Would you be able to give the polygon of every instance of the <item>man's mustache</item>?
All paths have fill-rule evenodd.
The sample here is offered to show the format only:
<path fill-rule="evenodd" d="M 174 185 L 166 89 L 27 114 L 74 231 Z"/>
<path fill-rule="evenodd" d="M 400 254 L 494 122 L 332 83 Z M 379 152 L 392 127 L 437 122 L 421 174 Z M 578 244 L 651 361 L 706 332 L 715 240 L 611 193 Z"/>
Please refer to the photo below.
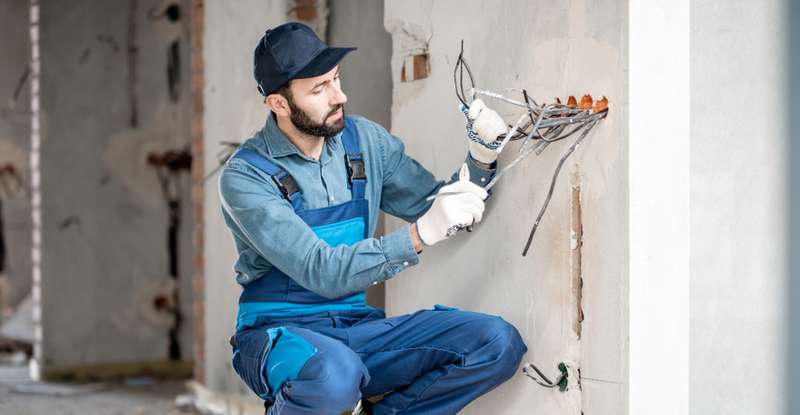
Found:
<path fill-rule="evenodd" d="M 343 104 L 341 104 L 339 105 L 329 112 L 329 114 L 325 117 L 325 121 L 326 120 L 340 109 L 342 109 L 343 111 L 344 107 Z"/>

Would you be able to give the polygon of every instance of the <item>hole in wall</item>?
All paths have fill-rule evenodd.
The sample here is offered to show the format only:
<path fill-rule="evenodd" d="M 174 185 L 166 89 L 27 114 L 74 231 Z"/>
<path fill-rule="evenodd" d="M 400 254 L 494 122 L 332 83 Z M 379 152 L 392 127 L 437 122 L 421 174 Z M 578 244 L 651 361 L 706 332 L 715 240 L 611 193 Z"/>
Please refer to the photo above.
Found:
<path fill-rule="evenodd" d="M 318 17 L 316 0 L 295 0 L 294 5 L 289 12 L 291 17 L 293 14 L 296 19 L 305 22 L 312 22 Z"/>
<path fill-rule="evenodd" d="M 165 11 L 164 14 L 170 22 L 178 22 L 181 17 L 181 11 L 178 5 L 173 3 L 168 6 Z"/>
<path fill-rule="evenodd" d="M 154 21 L 166 18 L 169 22 L 174 23 L 180 21 L 182 14 L 181 8 L 178 4 L 174 3 L 170 3 L 167 7 L 163 8 L 153 8 L 148 11 L 147 16 L 148 20 Z"/>
<path fill-rule="evenodd" d="M 401 82 L 409 82 L 424 79 L 429 76 L 430 70 L 429 55 L 427 54 L 420 54 L 408 56 L 404 59 L 403 65 L 401 71 Z"/>
<path fill-rule="evenodd" d="M 169 300 L 167 296 L 163 295 L 160 295 L 155 297 L 153 301 L 153 305 L 155 309 L 160 311 L 164 311 L 169 309 Z"/>

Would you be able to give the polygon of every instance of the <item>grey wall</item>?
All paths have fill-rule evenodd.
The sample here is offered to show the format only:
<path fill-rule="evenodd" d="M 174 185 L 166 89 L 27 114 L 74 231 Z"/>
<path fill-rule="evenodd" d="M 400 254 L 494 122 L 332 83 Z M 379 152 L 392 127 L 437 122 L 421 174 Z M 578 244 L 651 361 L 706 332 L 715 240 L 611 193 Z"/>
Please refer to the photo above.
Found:
<path fill-rule="evenodd" d="M 334 0 L 329 2 L 328 43 L 334 46 L 354 46 L 359 48 L 341 62 L 342 87 L 348 98 L 348 112 L 362 115 L 382 125 L 388 129 L 390 125 L 391 98 L 392 90 L 390 61 L 392 48 L 391 38 L 383 25 L 384 6 L 382 1 L 367 2 L 355 0 Z"/>
<path fill-rule="evenodd" d="M 30 89 L 29 76 L 25 76 L 28 69 L 30 57 L 29 14 L 29 2 L 16 0 L 1 0 L 0 5 L 0 39 L 3 39 L 3 45 L 0 49 L 0 166 L 10 163 L 15 166 L 23 182 L 23 189 L 7 194 L 0 189 L 0 203 L 2 203 L 2 223 L 7 252 L 5 276 L 0 275 L 0 307 L 13 307 L 31 292 L 31 231 L 29 158 L 30 144 Z"/>
<path fill-rule="evenodd" d="M 42 254 L 41 311 L 43 335 L 43 369 L 54 369 L 97 363 L 155 361 L 167 359 L 167 332 L 172 323 L 170 315 L 154 308 L 154 297 L 169 293 L 170 279 L 167 266 L 167 209 L 154 171 L 147 163 L 148 152 L 185 148 L 190 141 L 188 1 L 179 2 L 184 13 L 179 23 L 148 18 L 148 13 L 162 9 L 167 2 L 156 0 L 77 1 L 65 2 L 46 0 L 40 2 L 41 110 L 41 150 Z M 179 181 L 183 203 L 183 227 L 179 237 L 181 308 L 186 320 L 179 339 L 185 361 L 192 357 L 190 264 L 191 254 L 189 176 L 186 172 Z M 167 45 L 180 38 L 180 99 L 176 102 L 169 101 L 167 83 Z M 130 90 L 134 92 L 139 125 L 131 126 Z M 130 9 L 135 4 L 132 45 L 128 44 Z M 136 83 L 128 84 L 131 67 L 136 73 Z M 136 51 L 135 64 L 129 65 L 129 51 Z"/>
<path fill-rule="evenodd" d="M 786 45 L 789 21 L 785 16 L 789 1 L 774 0 L 759 2 L 691 2 L 691 263 L 690 410 L 692 414 L 750 413 L 775 414 L 785 413 L 787 366 L 786 333 L 788 304 L 797 300 L 787 297 L 787 196 L 787 113 L 781 109 L 789 102 Z M 756 383 L 735 374 L 760 374 Z"/>
<path fill-rule="evenodd" d="M 627 413 L 627 166 L 626 127 L 627 4 L 614 1 L 583 1 L 561 2 L 537 1 L 386 1 L 385 24 L 394 37 L 392 131 L 406 142 L 408 153 L 441 178 L 449 177 L 467 155 L 464 122 L 452 87 L 452 71 L 462 38 L 465 54 L 479 87 L 499 91 L 507 87 L 526 87 L 536 101 L 552 101 L 553 97 L 588 93 L 609 96 L 611 112 L 564 167 L 551 203 L 527 257 L 519 256 L 566 143 L 553 144 L 541 157 L 529 159 L 500 181 L 481 224 L 471 233 L 464 233 L 425 251 L 420 264 L 387 282 L 387 309 L 390 315 L 409 312 L 439 303 L 501 316 L 519 329 L 530 350 L 522 361 L 533 362 L 553 375 L 557 362 L 568 361 L 582 370 L 582 388 L 562 394 L 542 388 L 520 373 L 507 383 L 469 406 L 463 413 L 529 414 L 534 413 L 602 414 Z M 581 305 L 585 314 L 580 340 L 574 329 L 577 301 L 574 275 L 577 265 L 571 250 L 572 187 L 579 183 L 584 235 L 581 264 L 583 284 Z M 403 57 L 428 49 L 432 74 L 426 79 L 410 82 L 399 82 Z M 510 107 L 489 101 L 510 122 L 518 117 Z M 518 146 L 510 145 L 499 164 L 508 162 Z M 388 231 L 398 224 L 395 219 L 387 224 Z"/>

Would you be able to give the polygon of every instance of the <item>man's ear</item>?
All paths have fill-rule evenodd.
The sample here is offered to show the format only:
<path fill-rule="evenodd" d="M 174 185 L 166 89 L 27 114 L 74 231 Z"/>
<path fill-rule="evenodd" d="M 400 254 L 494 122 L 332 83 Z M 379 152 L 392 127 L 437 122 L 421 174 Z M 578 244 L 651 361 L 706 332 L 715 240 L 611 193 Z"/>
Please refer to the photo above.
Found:
<path fill-rule="evenodd" d="M 287 99 L 283 96 L 279 94 L 275 93 L 267 96 L 265 100 L 266 104 L 271 110 L 274 113 L 278 116 L 290 116 L 290 111 Z"/>

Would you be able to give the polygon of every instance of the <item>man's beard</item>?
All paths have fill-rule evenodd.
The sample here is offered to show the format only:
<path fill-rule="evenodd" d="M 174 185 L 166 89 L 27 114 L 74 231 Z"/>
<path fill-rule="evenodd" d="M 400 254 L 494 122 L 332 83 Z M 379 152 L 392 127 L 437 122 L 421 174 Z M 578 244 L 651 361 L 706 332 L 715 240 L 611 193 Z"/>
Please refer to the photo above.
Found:
<path fill-rule="evenodd" d="M 300 131 L 308 135 L 327 138 L 335 135 L 342 131 L 344 127 L 344 106 L 340 105 L 328 113 L 321 123 L 314 122 L 307 113 L 298 107 L 292 100 L 288 100 L 289 106 L 291 110 L 290 118 L 294 126 Z M 340 109 L 342 110 L 342 116 L 331 125 L 325 123 L 329 117 Z"/>

